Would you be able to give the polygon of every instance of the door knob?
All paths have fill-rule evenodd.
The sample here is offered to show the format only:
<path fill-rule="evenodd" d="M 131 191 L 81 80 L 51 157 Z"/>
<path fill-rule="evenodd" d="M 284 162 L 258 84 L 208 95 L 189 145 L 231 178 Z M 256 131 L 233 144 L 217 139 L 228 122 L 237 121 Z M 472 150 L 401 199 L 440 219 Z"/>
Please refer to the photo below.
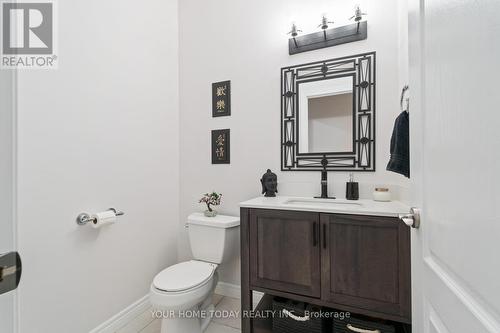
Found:
<path fill-rule="evenodd" d="M 398 215 L 399 219 L 407 225 L 407 226 L 415 228 L 419 228 L 420 226 L 420 209 L 415 207 L 412 207 L 409 214 L 400 214 Z"/>
<path fill-rule="evenodd" d="M 17 252 L 12 252 L 4 254 L 0 254 L 0 295 L 16 289 L 20 281 L 22 268 L 21 259 Z"/>

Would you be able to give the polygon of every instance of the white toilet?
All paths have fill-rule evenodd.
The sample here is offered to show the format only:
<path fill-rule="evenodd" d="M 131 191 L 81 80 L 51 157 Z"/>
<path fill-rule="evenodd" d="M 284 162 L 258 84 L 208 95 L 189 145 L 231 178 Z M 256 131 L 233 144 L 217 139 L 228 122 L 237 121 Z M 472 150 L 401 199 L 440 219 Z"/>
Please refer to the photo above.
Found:
<path fill-rule="evenodd" d="M 150 300 L 154 309 L 162 311 L 163 315 L 161 333 L 200 333 L 204 331 L 211 320 L 210 311 L 214 309 L 212 302 L 212 296 L 218 281 L 217 270 L 219 264 L 238 252 L 239 244 L 239 230 L 240 218 L 220 215 L 213 217 L 206 217 L 201 212 L 189 215 L 187 224 L 190 244 L 194 258 L 193 260 L 180 263 L 169 267 L 160 272 L 154 279 L 150 291 Z M 209 314 L 204 317 L 199 314 Z"/>

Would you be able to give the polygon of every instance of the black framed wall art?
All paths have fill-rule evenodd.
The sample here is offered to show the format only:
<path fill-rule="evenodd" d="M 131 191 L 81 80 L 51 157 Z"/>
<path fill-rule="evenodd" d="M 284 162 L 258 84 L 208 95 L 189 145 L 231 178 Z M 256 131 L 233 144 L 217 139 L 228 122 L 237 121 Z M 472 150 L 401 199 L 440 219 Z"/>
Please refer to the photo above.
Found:
<path fill-rule="evenodd" d="M 230 129 L 221 129 L 219 130 L 212 130 L 212 141 L 211 143 L 212 147 L 212 164 L 230 164 Z"/>
<path fill-rule="evenodd" d="M 223 81 L 221 82 L 217 82 L 212 84 L 212 116 L 214 117 L 231 116 L 231 90 L 230 81 Z"/>

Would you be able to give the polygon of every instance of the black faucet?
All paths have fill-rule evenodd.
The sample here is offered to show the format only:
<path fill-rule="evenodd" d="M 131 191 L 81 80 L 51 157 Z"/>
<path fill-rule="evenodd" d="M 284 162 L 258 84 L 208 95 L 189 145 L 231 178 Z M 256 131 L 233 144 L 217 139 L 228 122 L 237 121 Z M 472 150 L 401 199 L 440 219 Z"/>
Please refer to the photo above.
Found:
<path fill-rule="evenodd" d="M 321 172 L 321 195 L 320 197 L 316 197 L 314 198 L 331 199 L 335 199 L 335 197 L 329 197 L 328 194 L 328 188 L 327 175 L 327 171 L 325 167 Z"/>

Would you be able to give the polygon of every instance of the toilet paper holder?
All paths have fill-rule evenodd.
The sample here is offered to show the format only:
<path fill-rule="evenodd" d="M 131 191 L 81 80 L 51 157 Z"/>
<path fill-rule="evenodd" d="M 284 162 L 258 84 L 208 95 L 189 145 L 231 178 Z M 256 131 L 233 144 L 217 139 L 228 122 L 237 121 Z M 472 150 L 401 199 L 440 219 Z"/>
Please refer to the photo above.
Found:
<path fill-rule="evenodd" d="M 96 221 L 96 219 L 89 214 L 87 213 L 82 213 L 77 216 L 76 223 L 79 225 L 85 225 L 90 222 L 95 223 Z M 123 216 L 125 213 L 122 211 L 118 210 L 114 208 L 109 208 L 108 211 L 113 211 L 116 216 Z"/>

